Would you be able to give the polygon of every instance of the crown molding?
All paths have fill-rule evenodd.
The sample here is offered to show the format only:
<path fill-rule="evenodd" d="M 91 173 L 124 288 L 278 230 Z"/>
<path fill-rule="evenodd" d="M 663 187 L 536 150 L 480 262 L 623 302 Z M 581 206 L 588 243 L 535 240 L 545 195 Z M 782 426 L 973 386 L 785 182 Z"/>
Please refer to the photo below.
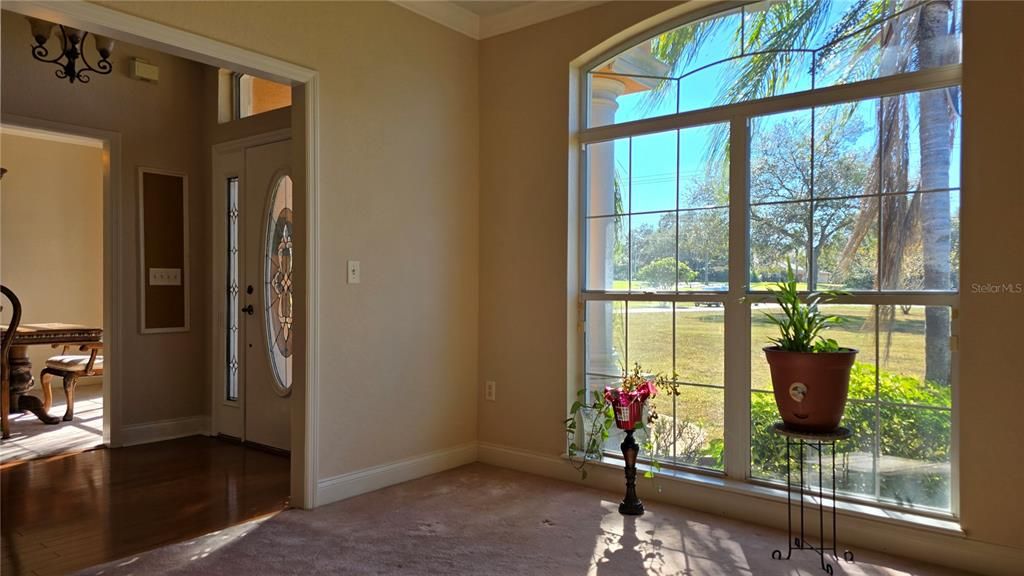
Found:
<path fill-rule="evenodd" d="M 409 0 L 393 0 L 395 4 L 426 18 L 477 40 L 481 39 L 480 32 L 480 17 L 472 12 L 446 0 L 439 1 Z"/>
<path fill-rule="evenodd" d="M 492 37 L 601 4 L 608 0 L 558 0 L 533 2 L 504 12 L 486 16 L 480 16 L 447 0 L 391 0 L 396 4 L 428 19 L 475 39 L 480 40 Z"/>
<path fill-rule="evenodd" d="M 566 15 L 602 4 L 608 0 L 597 1 L 591 0 L 558 0 L 556 1 L 539 1 L 524 5 L 505 12 L 495 14 L 480 19 L 480 39 L 485 39 Z"/>

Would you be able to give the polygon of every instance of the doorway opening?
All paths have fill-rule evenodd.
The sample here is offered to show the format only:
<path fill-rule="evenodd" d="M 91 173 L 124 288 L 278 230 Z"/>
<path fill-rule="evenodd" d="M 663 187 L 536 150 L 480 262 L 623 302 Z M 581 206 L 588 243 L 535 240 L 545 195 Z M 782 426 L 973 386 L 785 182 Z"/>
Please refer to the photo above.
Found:
<path fill-rule="evenodd" d="M 318 390 L 318 296 L 319 112 L 319 83 L 317 71 L 101 6 L 86 3 L 52 4 L 27 2 L 5 5 L 5 11 L 42 19 L 117 40 L 121 48 L 129 43 L 144 51 L 156 51 L 218 69 L 224 68 L 285 84 L 293 88 L 293 105 L 289 113 L 294 134 L 294 237 L 296 245 L 294 305 L 295 315 L 294 380 L 289 411 L 290 431 L 291 505 L 308 508 L 315 507 L 318 484 Z M 181 430 L 211 434 L 210 413 L 198 418 L 158 420 L 142 428 L 133 422 L 141 417 L 117 402 L 112 413 L 109 445 L 115 446 L 183 435 Z M 133 182 L 126 174 L 135 164 L 129 157 L 138 150 L 125 139 L 125 169 L 120 168 L 120 152 L 111 155 L 111 194 L 105 201 L 108 255 L 123 250 L 113 240 L 132 243 L 131 213 L 121 207 L 132 204 Z M 127 390 L 128 356 L 116 354 L 119 347 L 135 338 L 132 310 L 125 310 L 122 318 L 107 319 L 104 340 L 114 363 L 106 365 L 106 377 L 116 397 Z M 122 257 L 108 259 L 113 263 L 105 266 L 104 303 L 107 316 L 115 312 L 113 304 L 130 297 L 138 288 L 130 275 L 135 266 Z M 160 114 L 135 119 L 121 113 L 122 120 L 140 121 Z M 118 81 L 116 74 L 101 79 L 108 82 Z M 143 407 L 147 411 L 161 407 L 153 403 Z M 9 112 L 9 100 L 5 100 L 5 120 Z M 165 83 L 161 81 L 146 90 L 157 89 Z M 181 146 L 163 146 L 168 149 L 187 149 Z M 184 360 L 193 361 L 200 357 L 194 354 Z M 141 87 L 132 93 L 143 94 Z M 5 75 L 12 68 L 5 65 Z"/>
<path fill-rule="evenodd" d="M 9 291 L 0 320 L 5 330 L 10 328 L 16 309 L 20 307 L 20 323 L 11 347 L 9 437 L 0 444 L 0 459 L 4 466 L 37 458 L 83 451 L 101 446 L 109 435 L 109 387 L 104 375 L 105 352 L 103 348 L 104 308 L 104 202 L 109 162 L 109 141 L 62 131 L 5 124 L 0 127 L 0 145 L 4 173 L 0 206 L 0 280 Z"/>

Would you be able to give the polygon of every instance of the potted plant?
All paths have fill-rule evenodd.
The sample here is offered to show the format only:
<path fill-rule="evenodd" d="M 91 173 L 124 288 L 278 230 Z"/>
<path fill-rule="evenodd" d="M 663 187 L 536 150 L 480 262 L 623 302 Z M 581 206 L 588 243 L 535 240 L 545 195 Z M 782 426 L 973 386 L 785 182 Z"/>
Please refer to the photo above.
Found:
<path fill-rule="evenodd" d="M 773 345 L 763 348 L 771 373 L 774 396 L 781 417 L 786 426 L 808 432 L 830 432 L 838 427 L 845 411 L 851 369 L 858 351 L 851 348 L 840 347 L 834 339 L 827 338 L 822 334 L 829 326 L 840 323 L 843 318 L 822 313 L 818 305 L 833 301 L 841 292 L 827 291 L 810 293 L 802 303 L 792 266 L 787 262 L 787 280 L 777 284 L 773 293 L 784 315 L 780 318 L 764 313 L 779 328 L 779 337 L 770 339 Z"/>
<path fill-rule="evenodd" d="M 640 448 L 633 436 L 636 430 L 644 428 L 643 411 L 648 399 L 656 396 L 658 387 L 670 387 L 676 393 L 672 381 L 660 374 L 654 375 L 645 374 L 639 364 L 635 364 L 632 371 L 624 371 L 621 384 L 615 387 L 606 387 L 602 396 L 590 405 L 584 404 L 586 391 L 582 390 L 577 394 L 581 397 L 571 407 L 570 416 L 566 421 L 566 431 L 570 435 L 569 454 L 570 462 L 581 472 L 582 478 L 586 478 L 585 464 L 588 459 L 601 457 L 604 442 L 609 436 L 609 430 L 612 422 L 627 434 L 620 447 L 623 453 L 626 484 L 626 494 L 619 507 L 619 513 L 626 515 L 639 515 L 644 513 L 643 504 L 637 496 L 635 486 L 637 458 Z M 581 415 L 585 419 L 583 433 L 583 457 L 577 462 L 574 458 L 576 454 L 577 418 Z M 655 455 L 651 435 L 647 434 L 643 445 L 650 455 L 652 471 L 645 472 L 645 476 L 652 477 L 654 470 L 660 467 Z M 658 419 L 653 405 L 649 411 L 647 423 Z"/>
<path fill-rule="evenodd" d="M 587 461 L 599 459 L 613 426 L 630 432 L 641 429 L 658 418 L 657 411 L 651 405 L 645 422 L 642 414 L 648 399 L 656 396 L 658 388 L 664 388 L 674 394 L 675 390 L 671 380 L 661 374 L 647 374 L 639 364 L 635 364 L 631 371 L 624 370 L 620 385 L 613 387 L 606 387 L 603 394 L 587 403 L 585 389 L 577 392 L 577 399 L 571 407 L 569 416 L 566 420 L 566 431 L 569 438 L 568 452 L 569 460 L 581 473 L 582 479 L 587 477 L 585 466 Z M 656 469 L 660 466 L 654 455 L 649 434 L 644 440 L 642 448 L 651 455 L 652 468 Z"/>

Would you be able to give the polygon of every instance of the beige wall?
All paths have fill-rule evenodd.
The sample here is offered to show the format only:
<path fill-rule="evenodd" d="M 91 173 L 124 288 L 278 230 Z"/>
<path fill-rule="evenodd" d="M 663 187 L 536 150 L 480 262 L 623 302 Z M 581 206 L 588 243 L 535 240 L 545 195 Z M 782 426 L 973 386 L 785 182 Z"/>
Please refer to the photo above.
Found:
<path fill-rule="evenodd" d="M 10 171 L 3 177 L 0 201 L 0 280 L 17 294 L 23 305 L 22 323 L 62 322 L 94 326 L 103 326 L 103 152 L 101 147 L 63 142 L 3 133 L 0 137 L 0 163 Z M 28 348 L 36 379 L 47 358 L 59 353 L 46 345 Z M 3 325 L 10 320 L 9 307 L 4 307 Z M 61 387 L 58 380 L 52 386 Z"/>
<path fill-rule="evenodd" d="M 568 292 L 568 213 L 571 201 L 568 189 L 569 157 L 569 107 L 576 103 L 569 91 L 570 62 L 631 25 L 673 6 L 663 2 L 610 3 L 480 42 L 481 173 L 480 216 L 481 242 L 480 379 L 497 381 L 497 402 L 480 401 L 480 440 L 558 456 L 565 448 L 564 432 L 567 360 L 566 327 Z M 529 402 L 531 418 L 527 423 L 520 414 Z"/>
<path fill-rule="evenodd" d="M 320 72 L 320 346 L 320 476 L 324 478 L 468 442 L 476 439 L 478 178 L 477 42 L 389 3 L 232 3 L 114 2 L 107 6 L 315 69 Z M 362 284 L 345 284 L 345 260 L 362 261 Z"/>
<path fill-rule="evenodd" d="M 94 76 L 89 84 L 71 83 L 55 78 L 53 66 L 34 61 L 28 49 L 32 43 L 28 25 L 23 16 L 2 12 L 2 113 L 17 115 L 106 130 L 122 134 L 122 174 L 111 175 L 121 179 L 122 201 L 119 208 L 123 224 L 116 239 L 121 249 L 123 338 L 117 351 L 123 359 L 121 422 L 126 425 L 201 415 L 208 413 L 206 323 L 207 265 L 203 250 L 210 226 L 203 199 L 201 132 L 202 66 L 191 62 L 122 43 L 117 46 L 113 57 L 114 71 L 110 76 Z M 140 166 L 182 171 L 190 176 L 191 304 L 192 331 L 184 333 L 141 336 L 139 332 L 139 294 L 137 170 Z M 127 72 L 130 58 L 141 57 L 160 67 L 160 83 L 150 84 L 130 79 Z"/>
<path fill-rule="evenodd" d="M 576 104 L 567 82 L 571 62 L 609 37 L 670 4 L 612 3 L 481 41 L 480 379 L 498 381 L 498 401 L 481 401 L 479 440 L 553 456 L 564 451 L 562 419 L 566 409 L 566 322 L 569 303 L 567 225 L 569 210 L 569 109 Z M 1020 174 L 1024 112 L 1018 101 L 1024 87 L 1024 59 L 1017 29 L 1024 20 L 1024 3 L 966 3 L 965 9 L 964 156 L 963 246 L 960 385 L 961 505 L 963 526 L 970 540 L 1020 547 L 1024 545 L 1024 459 L 1024 440 L 1018 426 L 1024 399 L 1024 361 L 1015 332 L 1000 327 L 1024 325 L 1024 294 L 971 295 L 971 283 L 1024 283 L 1021 231 L 1024 207 Z"/>
<path fill-rule="evenodd" d="M 1024 292 L 985 293 L 973 285 L 995 284 L 1024 285 L 1024 182 L 1021 178 L 1021 167 L 1024 163 L 1024 107 L 1020 106 L 1024 88 L 1024 45 L 1019 38 L 1024 19 L 1024 2 L 965 2 L 964 17 L 963 152 L 963 197 L 961 213 L 962 248 L 960 330 L 960 383 L 959 387 L 961 502 L 963 524 L 970 537 L 1024 548 L 1024 457 L 1024 435 L 1021 431 L 1021 411 L 1024 406 L 1024 356 L 1020 349 L 1019 327 L 1024 325 Z"/>

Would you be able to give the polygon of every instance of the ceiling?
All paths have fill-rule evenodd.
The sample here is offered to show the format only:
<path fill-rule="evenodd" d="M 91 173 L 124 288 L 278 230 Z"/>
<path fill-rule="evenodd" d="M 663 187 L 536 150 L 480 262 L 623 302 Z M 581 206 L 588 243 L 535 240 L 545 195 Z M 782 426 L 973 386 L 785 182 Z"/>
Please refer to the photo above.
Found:
<path fill-rule="evenodd" d="M 453 1 L 452 3 L 479 16 L 484 17 L 502 13 L 525 5 L 541 3 L 534 1 L 505 1 L 497 0 L 493 1 L 477 0 L 471 1 Z"/>
<path fill-rule="evenodd" d="M 476 39 L 484 39 L 525 27 L 604 3 L 608 0 L 543 0 L 521 1 L 486 0 L 392 0 L 397 4 L 422 16 Z"/>

